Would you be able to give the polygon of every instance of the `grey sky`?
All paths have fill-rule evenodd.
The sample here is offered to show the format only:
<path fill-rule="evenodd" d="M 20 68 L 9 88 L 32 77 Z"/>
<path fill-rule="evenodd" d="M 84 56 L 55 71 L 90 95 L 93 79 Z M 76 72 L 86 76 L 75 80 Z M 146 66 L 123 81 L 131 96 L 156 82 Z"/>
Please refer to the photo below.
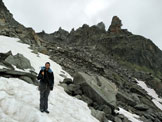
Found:
<path fill-rule="evenodd" d="M 57 30 L 60 26 L 64 29 L 69 31 L 73 28 L 77 28 L 81 26 L 86 23 L 86 24 L 93 25 L 103 21 L 108 29 L 111 21 L 112 16 L 116 15 L 120 17 L 123 23 L 123 28 L 127 28 L 127 29 L 135 34 L 142 35 L 150 39 L 162 50 L 162 0 L 3 0 L 5 4 L 10 11 L 13 15 L 16 20 L 28 27 L 31 27 L 38 32 L 44 30 L 48 33 L 51 33 Z"/>

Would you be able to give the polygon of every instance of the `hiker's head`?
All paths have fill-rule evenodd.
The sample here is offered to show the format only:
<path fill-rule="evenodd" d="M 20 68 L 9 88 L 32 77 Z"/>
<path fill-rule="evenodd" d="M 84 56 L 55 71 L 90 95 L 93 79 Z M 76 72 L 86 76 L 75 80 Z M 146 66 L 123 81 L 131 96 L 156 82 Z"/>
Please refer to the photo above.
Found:
<path fill-rule="evenodd" d="M 50 63 L 48 62 L 45 63 L 45 68 L 48 69 L 50 68 Z"/>

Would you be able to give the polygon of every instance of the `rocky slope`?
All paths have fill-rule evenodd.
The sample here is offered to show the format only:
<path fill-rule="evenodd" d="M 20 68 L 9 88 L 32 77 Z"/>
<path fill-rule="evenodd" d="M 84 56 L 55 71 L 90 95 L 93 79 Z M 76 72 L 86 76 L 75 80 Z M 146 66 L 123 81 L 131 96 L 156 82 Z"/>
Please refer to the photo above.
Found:
<path fill-rule="evenodd" d="M 117 99 L 117 106 L 122 106 L 138 114 L 147 118 L 145 115 L 146 113 L 150 113 L 150 110 L 154 110 L 157 108 L 150 102 L 151 99 L 143 89 L 138 86 L 134 78 L 140 79 L 146 81 L 146 84 L 152 88 L 154 88 L 161 97 L 162 95 L 161 89 L 162 87 L 161 67 L 162 57 L 162 51 L 150 40 L 138 35 L 133 34 L 127 30 L 121 28 L 122 24 L 121 20 L 116 16 L 114 16 L 111 24 L 108 30 L 106 32 L 104 23 L 100 23 L 96 25 L 90 27 L 85 24 L 81 27 L 76 30 L 72 29 L 70 33 L 65 30 L 61 28 L 56 32 L 49 34 L 42 32 L 38 33 L 39 36 L 45 40 L 46 40 L 45 45 L 51 58 L 51 59 L 55 60 L 74 76 L 74 79 L 78 77 L 84 77 L 85 79 L 89 77 L 84 76 L 78 76 L 74 74 L 77 72 L 84 72 L 91 75 L 94 75 L 95 77 L 102 76 L 116 84 L 118 88 Z M 100 103 L 96 103 L 96 100 L 92 99 L 93 91 L 90 96 L 85 93 L 84 90 L 85 85 L 80 86 L 73 84 L 69 85 L 70 80 L 66 80 L 64 85 L 63 86 L 69 94 L 70 94 L 88 102 L 89 106 L 99 110 L 104 111 L 104 107 Z M 91 98 L 91 100 L 85 99 L 85 96 Z M 151 121 L 151 119 L 149 118 L 143 121 Z M 76 90 L 79 86 L 80 91 Z M 146 109 L 148 105 L 149 110 Z M 112 117 L 105 114 L 110 118 Z M 136 102 L 135 99 L 139 99 Z M 90 103 L 89 101 L 94 101 Z"/>
<path fill-rule="evenodd" d="M 39 37 L 32 28 L 27 28 L 25 27 L 14 19 L 13 16 L 5 6 L 2 0 L 0 0 L 0 34 L 3 35 L 11 37 L 16 37 L 20 38 L 22 42 L 38 47 L 42 46 L 41 45 L 41 42 L 44 41 L 40 38 Z"/>
<path fill-rule="evenodd" d="M 162 51 L 150 40 L 138 35 L 135 35 L 125 29 L 121 28 L 122 24 L 120 19 L 116 16 L 112 18 L 112 22 L 107 32 L 105 29 L 105 27 L 102 22 L 96 25 L 90 27 L 86 24 L 76 30 L 72 29 L 70 33 L 60 28 L 58 31 L 50 34 L 43 32 L 38 33 L 39 36 L 45 40 L 46 40 L 45 44 L 47 49 L 48 49 L 52 59 L 57 59 L 58 63 L 62 65 L 73 75 L 77 70 L 82 71 L 94 72 L 102 75 L 107 77 L 108 74 L 110 79 L 113 75 L 109 75 L 114 70 L 118 70 L 114 72 L 121 74 L 125 73 L 128 76 L 138 77 L 142 79 L 147 81 L 147 77 L 151 81 L 146 83 L 154 88 L 155 88 L 160 95 L 162 95 L 160 90 L 156 89 L 157 88 L 157 87 L 162 88 L 159 82 L 161 82 L 162 76 L 161 71 L 162 73 Z M 141 73 L 143 77 L 140 77 L 138 72 L 142 72 Z M 126 69 L 130 71 L 121 71 Z M 125 69 L 120 67 L 125 67 Z"/>
<path fill-rule="evenodd" d="M 92 115 L 102 122 L 106 122 L 110 120 L 117 122 L 128 122 L 129 120 L 124 116 L 116 112 L 120 107 L 125 109 L 140 116 L 140 120 L 147 122 L 158 122 L 162 121 L 162 112 L 158 106 L 152 101 L 153 97 L 149 95 L 145 90 L 140 87 L 135 79 L 142 80 L 150 87 L 156 90 L 159 96 L 162 96 L 162 57 L 162 51 L 150 40 L 138 35 L 134 35 L 126 29 L 122 29 L 122 22 L 116 15 L 112 19 L 112 23 L 107 31 L 103 22 L 101 22 L 96 25 L 90 26 L 86 24 L 75 30 L 73 29 L 69 32 L 61 28 L 55 32 L 50 34 L 44 33 L 46 32 L 35 33 L 32 28 L 26 28 L 15 20 L 12 15 L 3 4 L 2 0 L 0 0 L 0 35 L 19 38 L 23 42 L 29 44 L 35 53 L 41 52 L 49 55 L 51 59 L 55 61 L 59 64 L 75 78 L 73 79 L 65 78 L 63 83 L 60 84 L 68 94 L 86 102 L 91 110 L 92 111 Z M 1 70 L 3 77 L 16 77 L 24 80 L 30 83 L 34 83 L 35 74 L 28 74 L 20 72 L 16 73 L 21 75 L 15 75 L 12 65 L 19 57 L 24 58 L 18 54 L 14 56 L 10 53 L 4 54 L 0 53 L 1 59 L 0 64 L 11 68 L 8 70 Z M 19 64 L 13 64 L 18 66 Z M 26 61 L 27 65 L 28 61 Z"/>

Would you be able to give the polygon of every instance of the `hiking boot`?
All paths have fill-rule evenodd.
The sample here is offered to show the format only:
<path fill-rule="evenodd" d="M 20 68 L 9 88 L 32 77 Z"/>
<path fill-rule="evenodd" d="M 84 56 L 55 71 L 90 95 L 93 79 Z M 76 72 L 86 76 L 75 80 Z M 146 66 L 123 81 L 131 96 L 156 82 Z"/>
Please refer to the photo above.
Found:
<path fill-rule="evenodd" d="M 42 109 L 39 110 L 42 112 L 44 112 L 44 110 Z"/>
<path fill-rule="evenodd" d="M 43 111 L 49 114 L 49 111 L 47 110 Z"/>

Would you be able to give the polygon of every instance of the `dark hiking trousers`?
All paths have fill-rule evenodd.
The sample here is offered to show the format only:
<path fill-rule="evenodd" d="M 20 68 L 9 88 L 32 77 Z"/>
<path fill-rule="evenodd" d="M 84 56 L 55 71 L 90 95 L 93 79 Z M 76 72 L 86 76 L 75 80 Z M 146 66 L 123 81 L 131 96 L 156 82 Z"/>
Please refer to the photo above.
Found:
<path fill-rule="evenodd" d="M 48 98 L 50 91 L 50 87 L 45 83 L 40 83 L 40 88 L 39 86 L 40 94 L 40 110 L 44 110 L 44 111 L 48 109 Z"/>

